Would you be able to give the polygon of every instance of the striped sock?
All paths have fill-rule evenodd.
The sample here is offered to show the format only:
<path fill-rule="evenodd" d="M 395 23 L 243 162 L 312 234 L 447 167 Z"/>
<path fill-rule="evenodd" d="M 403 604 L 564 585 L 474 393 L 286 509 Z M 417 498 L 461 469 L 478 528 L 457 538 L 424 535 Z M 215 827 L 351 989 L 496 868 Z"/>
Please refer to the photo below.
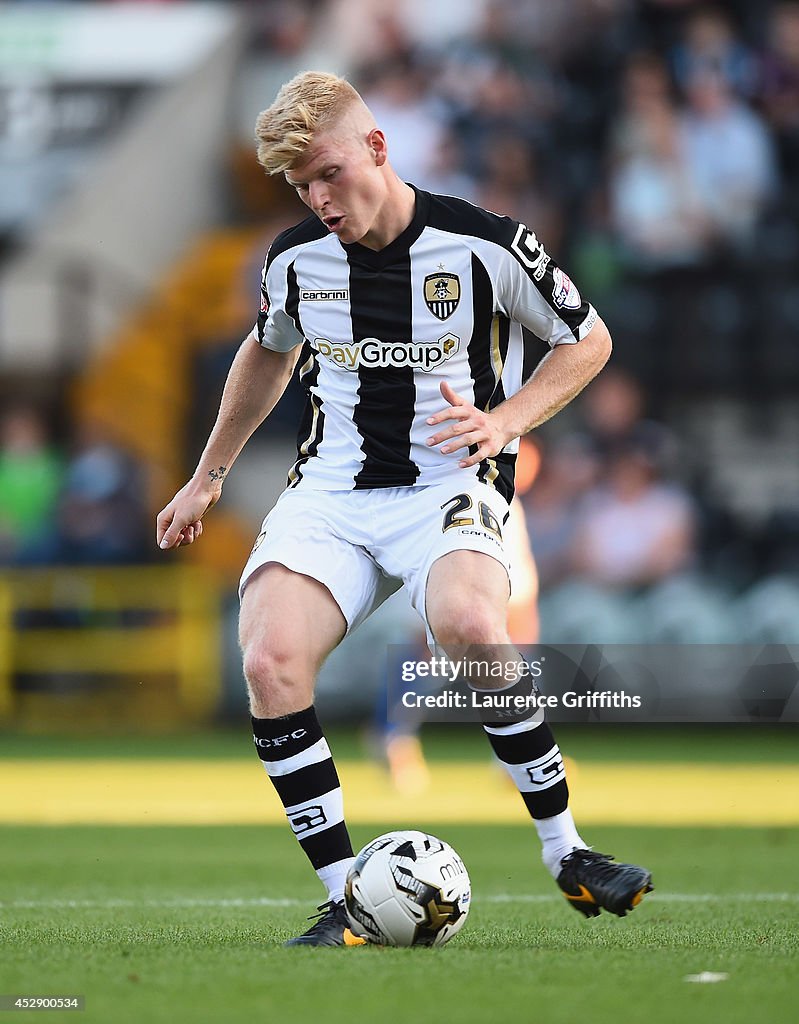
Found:
<path fill-rule="evenodd" d="M 345 878 L 353 859 L 353 851 L 344 819 L 342 792 L 332 756 L 313 707 L 276 719 L 252 719 L 253 736 L 258 754 L 283 804 L 291 828 L 332 900 L 342 900 Z"/>
<path fill-rule="evenodd" d="M 483 714 L 483 727 L 495 754 L 517 787 L 536 827 L 542 846 L 542 860 L 555 879 L 560 872 L 560 859 L 577 847 L 587 847 L 578 833 L 568 806 L 569 793 L 561 753 L 542 709 L 521 712 L 508 722 L 498 722 L 496 712 L 488 711 Z M 523 695 L 531 691 L 529 678 L 499 691 L 477 690 L 481 693 L 491 692 Z"/>

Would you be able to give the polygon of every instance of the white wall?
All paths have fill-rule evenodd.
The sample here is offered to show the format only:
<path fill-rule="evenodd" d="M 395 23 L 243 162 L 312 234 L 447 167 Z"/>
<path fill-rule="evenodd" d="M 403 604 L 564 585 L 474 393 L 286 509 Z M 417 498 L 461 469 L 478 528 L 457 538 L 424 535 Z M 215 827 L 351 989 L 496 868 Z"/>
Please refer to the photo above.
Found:
<path fill-rule="evenodd" d="M 79 364 L 90 350 L 101 344 L 143 295 L 148 293 L 197 232 L 217 220 L 220 208 L 219 174 L 230 134 L 232 89 L 245 34 L 232 9 L 215 47 L 192 71 L 154 93 L 94 166 L 78 189 L 71 193 L 36 231 L 25 251 L 8 266 L 0 282 L 0 369 L 55 369 L 67 363 Z M 94 286 L 87 312 L 85 336 L 72 339 L 72 351 L 64 351 L 64 293 L 57 282 L 62 268 L 69 264 L 86 269 Z M 72 295 L 69 306 L 81 321 L 78 299 Z"/>

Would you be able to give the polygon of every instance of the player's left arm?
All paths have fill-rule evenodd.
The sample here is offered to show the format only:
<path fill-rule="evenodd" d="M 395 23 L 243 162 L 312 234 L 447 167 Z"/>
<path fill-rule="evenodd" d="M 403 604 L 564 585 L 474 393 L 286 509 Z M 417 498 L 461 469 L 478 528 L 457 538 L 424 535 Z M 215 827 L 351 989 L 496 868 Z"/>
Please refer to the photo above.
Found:
<path fill-rule="evenodd" d="M 447 422 L 447 426 L 428 438 L 428 445 L 443 444 L 440 450 L 445 455 L 477 444 L 477 450 L 471 454 L 465 453 L 458 464 L 462 467 L 469 467 L 498 454 L 510 442 L 545 422 L 576 397 L 599 372 L 608 360 L 612 349 L 611 337 L 603 321 L 598 317 L 589 332 L 577 343 L 557 344 L 541 361 L 532 375 L 519 391 L 489 412 L 478 409 L 464 397 L 459 395 L 444 381 L 440 391 L 450 407 L 430 417 L 427 422 L 431 425 Z"/>

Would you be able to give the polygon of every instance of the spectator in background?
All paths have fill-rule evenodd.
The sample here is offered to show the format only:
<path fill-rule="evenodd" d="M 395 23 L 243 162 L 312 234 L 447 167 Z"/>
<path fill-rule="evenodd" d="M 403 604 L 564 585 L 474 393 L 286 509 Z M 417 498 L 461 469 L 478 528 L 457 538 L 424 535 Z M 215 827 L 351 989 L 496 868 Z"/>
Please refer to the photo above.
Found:
<path fill-rule="evenodd" d="M 324 46 L 326 54 L 335 53 L 344 67 L 355 65 L 367 58 L 376 65 L 391 59 L 400 53 L 438 45 L 449 47 L 454 39 L 472 34 L 480 20 L 486 0 L 471 0 L 466 5 L 460 0 L 441 0 L 432 6 L 427 0 L 329 0 L 320 13 L 319 22 L 320 46 Z"/>
<path fill-rule="evenodd" d="M 536 235 L 550 251 L 558 253 L 563 233 L 563 222 L 556 198 L 541 182 L 532 147 L 514 134 L 498 133 L 487 140 L 483 157 L 484 176 L 479 188 L 477 203 L 484 208 L 505 213 L 528 225 L 535 225 Z"/>
<path fill-rule="evenodd" d="M 697 183 L 689 163 L 677 113 L 672 104 L 664 103 L 652 106 L 638 124 L 630 124 L 622 155 L 616 161 L 610 177 L 609 188 L 611 222 L 627 263 L 638 271 L 652 272 L 695 266 L 708 258 L 712 238 L 711 221 L 703 208 Z"/>
<path fill-rule="evenodd" d="M 552 144 L 551 123 L 563 104 L 562 84 L 556 65 L 541 55 L 538 44 L 542 40 L 528 36 L 529 25 L 510 0 L 490 0 L 483 7 L 479 27 L 470 37 L 456 40 L 445 47 L 436 39 L 430 38 L 430 66 L 437 68 L 432 90 L 445 106 L 449 119 L 465 148 L 483 167 L 490 143 L 499 134 L 515 137 L 539 148 Z"/>
<path fill-rule="evenodd" d="M 149 510 L 145 508 L 142 498 L 144 490 L 140 468 L 128 454 L 89 426 L 79 440 L 79 447 L 67 468 L 64 492 L 61 497 L 59 518 L 60 560 L 73 563 L 123 564 L 143 560 L 149 542 Z"/>
<path fill-rule="evenodd" d="M 704 211 L 719 242 L 726 246 L 740 246 L 750 241 L 766 204 L 777 192 L 778 176 L 773 145 L 767 128 L 761 117 L 736 99 L 722 75 L 716 71 L 697 71 L 687 84 L 688 108 L 682 119 L 682 129 L 688 168 Z"/>
<path fill-rule="evenodd" d="M 591 463 L 592 486 L 586 487 L 573 516 L 573 545 L 570 555 L 570 570 L 602 586 L 641 586 L 655 583 L 691 566 L 696 548 L 696 507 L 682 485 L 670 481 L 675 474 L 677 442 L 666 426 L 645 417 L 645 398 L 639 383 L 627 372 L 611 367 L 586 390 L 579 407 L 583 418 L 583 432 L 574 435 L 573 443 L 581 441 Z"/>
<path fill-rule="evenodd" d="M 619 106 L 612 120 L 610 144 L 610 158 L 615 161 L 625 160 L 641 149 L 640 136 L 650 116 L 656 115 L 665 108 L 674 110 L 674 99 L 666 65 L 659 55 L 645 51 L 638 51 L 631 56 L 625 66 L 619 82 Z"/>
<path fill-rule="evenodd" d="M 656 457 L 661 471 L 670 476 L 674 471 L 677 463 L 677 442 L 670 430 L 662 424 L 646 417 L 644 392 L 637 380 L 625 370 L 610 366 L 585 392 L 580 401 L 584 432 L 580 436 L 586 451 L 591 452 L 594 463 L 594 482 L 598 482 L 606 466 L 617 451 L 641 444 Z"/>
<path fill-rule="evenodd" d="M 14 562 L 52 523 L 62 472 L 61 459 L 47 441 L 45 423 L 36 409 L 30 406 L 21 405 L 7 409 L 0 421 L 0 563 Z"/>
<path fill-rule="evenodd" d="M 517 138 L 521 144 L 544 146 L 549 136 L 546 126 L 552 114 L 551 105 L 555 98 L 546 96 L 545 85 L 534 84 L 532 76 L 521 72 L 492 57 L 486 62 L 482 73 L 475 83 L 472 105 L 462 110 L 454 123 L 467 151 L 476 154 L 483 163 L 494 139 L 499 135 Z"/>
<path fill-rule="evenodd" d="M 637 50 L 630 55 L 620 73 L 617 84 L 617 109 L 611 112 L 610 125 L 610 154 L 615 157 L 624 157 L 629 150 L 635 151 L 638 147 L 637 136 L 650 115 L 658 112 L 664 108 L 677 109 L 677 98 L 666 62 L 660 54 L 649 50 Z"/>
<path fill-rule="evenodd" d="M 692 178 L 680 126 L 678 109 L 674 101 L 665 63 L 658 56 L 640 51 L 631 57 L 624 71 L 621 89 L 621 106 L 610 141 L 609 210 L 610 222 L 626 263 L 637 272 L 651 273 L 683 267 L 691 267 L 708 257 L 711 236 L 709 221 L 703 212 L 697 188 Z"/>
<path fill-rule="evenodd" d="M 149 547 L 149 511 L 145 506 L 141 468 L 127 453 L 117 446 L 100 429 L 85 424 L 77 440 L 75 452 L 67 464 L 53 522 L 46 534 L 26 551 L 25 564 L 100 565 L 129 564 L 146 560 Z"/>
<path fill-rule="evenodd" d="M 706 73 L 716 74 L 720 76 L 730 91 L 745 99 L 752 98 L 756 89 L 758 71 L 756 55 L 736 36 L 729 17 L 720 7 L 699 8 L 686 21 L 682 40 L 671 50 L 670 61 L 676 82 L 686 92 L 696 76 Z"/>
<path fill-rule="evenodd" d="M 414 183 L 427 190 L 439 194 L 459 196 L 471 202 L 477 202 L 478 187 L 474 172 L 465 156 L 459 139 L 451 129 L 447 129 L 443 133 L 436 151 L 432 156 L 432 162 L 426 178 Z"/>
<path fill-rule="evenodd" d="M 601 586 L 639 587 L 654 584 L 689 568 L 695 557 L 695 508 L 690 496 L 681 486 L 662 482 L 655 452 L 644 443 L 634 442 L 616 449 L 609 463 L 607 481 L 599 484 L 584 499 L 577 517 L 573 555 L 573 568 L 576 573 Z"/>
<path fill-rule="evenodd" d="M 536 562 L 542 589 L 547 589 L 565 580 L 573 570 L 573 554 L 580 501 L 595 479 L 595 462 L 583 439 L 573 436 L 542 444 L 541 437 L 528 435 L 520 441 L 519 462 L 522 468 L 534 457 L 538 463 L 534 481 L 521 498 L 525 514 L 530 542 Z"/>
<path fill-rule="evenodd" d="M 370 82 L 363 90 L 364 100 L 391 141 L 391 160 L 399 176 L 405 181 L 420 183 L 430 176 L 436 163 L 437 154 L 445 139 L 445 125 L 441 110 L 428 98 L 422 73 L 407 60 L 398 57 L 378 68 L 371 66 L 360 73 Z"/>
<path fill-rule="evenodd" d="M 783 172 L 788 180 L 795 180 L 799 170 L 799 3 L 791 2 L 778 4 L 771 13 L 768 30 L 768 42 L 762 64 L 761 97 L 763 108 L 777 136 Z"/>
<path fill-rule="evenodd" d="M 258 0 L 238 0 L 247 18 L 248 45 L 275 55 L 289 56 L 301 53 L 310 40 L 315 20 L 322 5 L 321 0 L 273 0 L 267 5 Z"/>

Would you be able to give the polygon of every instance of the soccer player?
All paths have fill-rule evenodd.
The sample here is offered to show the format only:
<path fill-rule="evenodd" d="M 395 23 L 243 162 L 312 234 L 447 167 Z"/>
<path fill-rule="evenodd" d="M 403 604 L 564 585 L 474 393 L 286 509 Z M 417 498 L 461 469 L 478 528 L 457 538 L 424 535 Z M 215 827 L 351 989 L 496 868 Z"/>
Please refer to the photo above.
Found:
<path fill-rule="evenodd" d="M 506 658 L 509 566 L 501 532 L 508 516 L 519 437 L 550 418 L 578 394 L 608 360 L 612 344 L 604 323 L 527 227 L 452 197 L 433 195 L 403 182 L 391 168 L 386 139 L 355 88 L 338 76 L 307 71 L 287 83 L 257 120 L 258 159 L 268 174 L 282 173 L 312 214 L 276 238 L 265 259 L 258 321 L 232 361 L 217 419 L 194 474 L 157 517 L 157 542 L 163 550 L 194 543 L 243 445 L 276 405 L 297 365 L 308 397 L 287 487 L 266 519 L 241 577 L 240 639 L 257 752 L 283 803 L 291 828 L 329 895 L 312 927 L 289 943 L 317 946 L 354 944 L 342 898 L 353 853 L 344 817 L 340 780 L 313 705 L 315 675 L 328 654 L 391 593 L 404 583 L 431 641 L 449 653 L 479 648 Z M 508 723 L 486 718 L 484 728 L 495 753 L 517 785 L 541 839 L 543 861 L 570 902 L 587 917 L 608 910 L 623 917 L 651 887 L 649 871 L 588 849 L 571 818 L 563 761 L 549 726 L 539 712 Z M 492 690 L 496 682 L 469 680 L 476 689 Z"/>

